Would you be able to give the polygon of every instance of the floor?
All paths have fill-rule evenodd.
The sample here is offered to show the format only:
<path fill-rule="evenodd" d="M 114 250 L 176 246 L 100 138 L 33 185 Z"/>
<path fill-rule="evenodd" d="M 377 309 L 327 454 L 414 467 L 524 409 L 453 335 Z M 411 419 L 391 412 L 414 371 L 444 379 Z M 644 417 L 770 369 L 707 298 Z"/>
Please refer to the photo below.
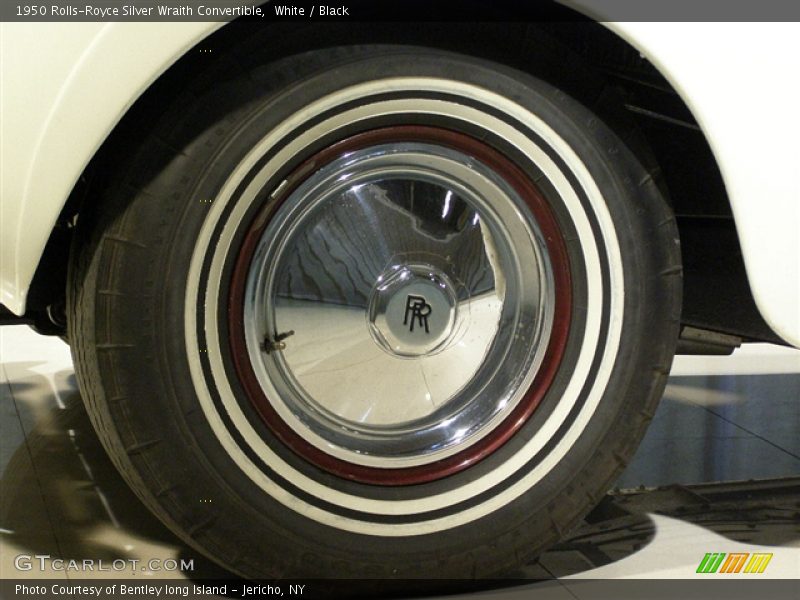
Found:
<path fill-rule="evenodd" d="M 526 598 L 536 589 L 537 597 L 574 598 L 590 597 L 586 581 L 710 577 L 695 571 L 706 553 L 769 553 L 773 556 L 761 579 L 797 578 L 800 573 L 800 351 L 757 345 L 742 349 L 730 357 L 677 357 L 663 402 L 637 454 L 612 491 L 569 538 L 504 583 L 459 597 Z M 66 559 L 158 559 L 138 574 L 140 582 L 181 575 L 157 567 L 171 560 L 194 559 L 193 580 L 224 573 L 181 543 L 143 508 L 118 476 L 95 437 L 81 403 L 67 346 L 58 339 L 38 336 L 26 327 L 1 327 L 0 332 L 0 556 L 0 579 L 64 577 L 64 573 L 47 564 L 44 570 L 18 571 L 18 556 L 49 555 Z M 118 572 L 94 572 L 95 578 L 118 578 Z"/>

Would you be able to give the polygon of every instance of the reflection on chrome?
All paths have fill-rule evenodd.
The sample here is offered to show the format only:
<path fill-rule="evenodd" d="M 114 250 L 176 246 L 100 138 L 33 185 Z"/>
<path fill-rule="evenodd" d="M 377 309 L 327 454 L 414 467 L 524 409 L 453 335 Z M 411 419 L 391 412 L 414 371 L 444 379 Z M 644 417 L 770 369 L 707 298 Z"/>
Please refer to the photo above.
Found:
<path fill-rule="evenodd" d="M 426 143 L 405 143 L 377 146 L 350 153 L 313 174 L 284 200 L 259 242 L 248 276 L 245 306 L 245 332 L 250 360 L 267 398 L 282 418 L 305 439 L 334 456 L 356 463 L 401 466 L 425 464 L 464 449 L 487 434 L 513 410 L 535 374 L 551 331 L 554 287 L 547 253 L 534 219 L 514 189 L 483 164 L 457 151 Z M 281 352 L 265 353 L 259 348 L 265 337 L 294 330 Z"/>

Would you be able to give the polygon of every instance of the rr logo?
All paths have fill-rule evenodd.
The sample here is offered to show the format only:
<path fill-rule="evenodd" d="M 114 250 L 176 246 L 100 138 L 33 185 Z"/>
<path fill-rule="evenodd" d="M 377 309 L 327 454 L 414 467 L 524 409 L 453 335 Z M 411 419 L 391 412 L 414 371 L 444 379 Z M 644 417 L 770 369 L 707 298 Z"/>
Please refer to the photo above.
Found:
<path fill-rule="evenodd" d="M 429 334 L 428 318 L 432 311 L 432 307 L 426 301 L 424 297 L 413 295 L 408 295 L 405 310 L 403 325 L 409 325 L 410 332 L 414 332 L 415 322 L 420 327 L 424 327 L 426 334 Z"/>

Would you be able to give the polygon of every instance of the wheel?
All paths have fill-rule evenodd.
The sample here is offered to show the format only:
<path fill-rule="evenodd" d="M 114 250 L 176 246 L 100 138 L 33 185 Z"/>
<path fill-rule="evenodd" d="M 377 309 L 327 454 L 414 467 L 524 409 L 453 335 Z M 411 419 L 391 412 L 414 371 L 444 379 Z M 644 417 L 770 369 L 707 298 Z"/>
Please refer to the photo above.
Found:
<path fill-rule="evenodd" d="M 222 63 L 173 103 L 112 173 L 96 206 L 81 213 L 70 278 L 69 321 L 78 379 L 92 420 L 117 467 L 144 502 L 185 541 L 243 577 L 486 577 L 507 571 L 556 541 L 597 502 L 634 451 L 661 395 L 676 344 L 681 292 L 679 247 L 673 215 L 647 171 L 628 147 L 586 108 L 539 79 L 483 60 L 421 48 L 365 46 L 316 51 L 263 65 L 255 57 L 238 72 Z"/>

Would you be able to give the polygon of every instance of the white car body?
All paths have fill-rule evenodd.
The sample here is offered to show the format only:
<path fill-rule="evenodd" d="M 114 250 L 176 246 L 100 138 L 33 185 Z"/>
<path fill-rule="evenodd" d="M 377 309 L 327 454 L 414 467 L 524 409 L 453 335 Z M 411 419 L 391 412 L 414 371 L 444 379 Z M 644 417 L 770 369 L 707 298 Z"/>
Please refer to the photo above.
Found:
<path fill-rule="evenodd" d="M 0 29 L 2 63 L 0 133 L 2 161 L 0 168 L 0 302 L 18 315 L 24 314 L 28 290 L 50 233 L 74 185 L 96 151 L 136 99 L 181 56 L 223 24 L 205 22 L 178 23 L 3 23 Z M 800 38 L 794 25 L 783 23 L 653 23 L 633 22 L 606 25 L 650 60 L 681 96 L 694 115 L 714 153 L 730 199 L 752 293 L 763 318 L 779 336 L 800 347 L 800 153 L 796 142 L 800 137 L 800 77 Z"/>

